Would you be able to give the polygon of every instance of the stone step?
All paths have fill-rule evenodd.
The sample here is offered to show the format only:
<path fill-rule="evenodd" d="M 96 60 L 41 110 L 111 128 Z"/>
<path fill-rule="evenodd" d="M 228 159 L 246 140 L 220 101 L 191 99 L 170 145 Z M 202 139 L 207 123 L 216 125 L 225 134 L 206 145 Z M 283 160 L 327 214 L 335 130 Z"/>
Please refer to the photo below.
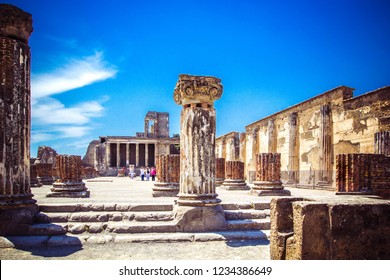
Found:
<path fill-rule="evenodd" d="M 229 220 L 234 220 L 253 219 L 263 219 L 270 216 L 270 210 L 268 209 L 262 210 L 245 209 L 241 210 L 226 210 L 224 211 L 226 219 Z"/>
<path fill-rule="evenodd" d="M 268 217 L 264 219 L 253 219 L 233 220 L 229 220 L 227 221 L 228 225 L 228 229 L 229 231 L 242 230 L 269 230 L 270 228 L 270 218 Z"/>
<path fill-rule="evenodd" d="M 97 222 L 120 221 L 169 221 L 173 220 L 173 216 L 172 211 L 141 212 L 122 212 L 118 211 L 114 212 L 106 212 L 90 211 L 88 212 L 42 212 L 38 213 L 35 217 L 35 221 L 38 223 L 55 223 L 78 222 Z"/>
<path fill-rule="evenodd" d="M 81 246 L 85 244 L 125 243 L 131 243 L 142 242 L 146 243 L 151 242 L 165 242 L 169 243 L 174 242 L 196 242 L 219 241 L 261 241 L 268 245 L 268 241 L 270 234 L 270 230 L 249 230 L 247 231 L 224 231 L 209 233 L 162 233 L 145 233 L 123 234 L 119 235 L 113 234 L 80 234 L 78 235 L 66 234 L 51 236 L 47 235 L 29 236 L 14 236 L 0 237 L 0 243 L 3 248 L 9 248 L 16 247 L 20 248 L 25 247 L 61 246 L 68 245 Z"/>
<path fill-rule="evenodd" d="M 221 205 L 222 206 L 224 210 L 233 210 L 250 209 L 261 210 L 270 209 L 270 201 L 261 201 L 257 202 L 250 202 L 236 203 L 222 202 Z"/>

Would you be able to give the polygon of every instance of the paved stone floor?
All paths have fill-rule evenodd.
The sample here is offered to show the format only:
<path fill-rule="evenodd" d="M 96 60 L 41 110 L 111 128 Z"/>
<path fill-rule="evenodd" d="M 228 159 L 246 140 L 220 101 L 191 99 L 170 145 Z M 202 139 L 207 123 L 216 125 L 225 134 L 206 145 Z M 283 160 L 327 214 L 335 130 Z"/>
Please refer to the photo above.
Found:
<path fill-rule="evenodd" d="M 157 259 L 164 260 L 206 260 L 210 259 L 221 260 L 227 259 L 232 260 L 269 260 L 269 241 L 228 242 L 220 241 L 210 242 L 182 242 L 162 243 L 88 244 L 77 247 L 73 246 L 28 248 L 0 248 L 0 260 L 54 259 L 61 260 L 101 259 L 106 260 L 153 260 Z M 86 181 L 86 185 L 91 193 L 90 198 L 46 198 L 46 194 L 51 186 L 31 189 L 38 204 L 63 203 L 119 203 L 123 202 L 130 203 L 174 203 L 175 197 L 164 197 L 152 198 L 152 191 L 153 181 L 132 180 L 127 177 L 105 177 Z M 257 197 L 249 195 L 247 191 L 228 191 L 217 187 L 217 192 L 222 202 L 254 202 L 272 199 L 269 197 Z M 338 199 L 333 192 L 307 189 L 288 188 L 293 196 L 318 197 Z"/>

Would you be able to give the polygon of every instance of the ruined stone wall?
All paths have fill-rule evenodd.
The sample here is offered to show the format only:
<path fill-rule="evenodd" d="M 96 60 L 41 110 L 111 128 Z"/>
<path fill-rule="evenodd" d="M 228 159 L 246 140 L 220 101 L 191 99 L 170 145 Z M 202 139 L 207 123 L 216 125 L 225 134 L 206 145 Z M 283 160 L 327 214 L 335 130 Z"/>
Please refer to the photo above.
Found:
<path fill-rule="evenodd" d="M 231 132 L 227 134 L 220 137 L 216 139 L 216 157 L 223 158 L 227 161 L 232 161 L 239 160 L 240 158 L 240 133 L 236 132 Z"/>
<path fill-rule="evenodd" d="M 390 258 L 389 246 L 390 242 L 389 232 L 390 228 L 390 205 L 388 201 L 374 199 L 358 200 L 347 199 L 343 200 L 330 199 L 315 201 L 310 201 L 303 198 L 295 197 L 293 198 L 280 198 L 271 200 L 271 222 L 270 251 L 271 259 L 276 260 L 292 259 L 297 260 L 330 260 L 379 259 L 386 260 Z"/>
<path fill-rule="evenodd" d="M 91 141 L 87 148 L 86 154 L 85 155 L 82 160 L 83 165 L 85 166 L 94 167 L 95 165 L 95 161 L 96 155 L 95 157 L 96 151 L 96 145 L 99 145 L 100 141 L 98 140 L 95 140 Z"/>
<path fill-rule="evenodd" d="M 381 130 L 388 130 L 390 126 L 390 87 L 385 87 L 354 98 L 352 88 L 341 86 L 260 120 L 245 127 L 245 138 L 244 143 L 239 143 L 245 147 L 240 149 L 246 152 L 244 158 L 246 180 L 252 181 L 256 168 L 255 154 L 260 153 L 281 153 L 281 177 L 284 182 L 300 185 L 336 189 L 336 165 L 336 155 L 342 153 L 374 153 L 374 134 Z M 228 140 L 224 148 L 219 140 L 218 150 L 228 150 Z M 222 140 L 229 134 L 217 138 Z"/>

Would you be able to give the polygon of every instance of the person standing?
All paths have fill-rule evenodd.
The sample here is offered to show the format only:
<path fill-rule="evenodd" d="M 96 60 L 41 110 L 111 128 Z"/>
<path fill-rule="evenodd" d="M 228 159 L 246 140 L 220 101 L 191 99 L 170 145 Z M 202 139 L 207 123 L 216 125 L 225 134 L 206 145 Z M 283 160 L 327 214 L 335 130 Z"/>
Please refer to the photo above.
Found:
<path fill-rule="evenodd" d="M 151 169 L 150 175 L 151 173 L 152 181 L 155 181 L 156 174 L 156 170 L 153 166 Z"/>
<path fill-rule="evenodd" d="M 150 175 L 150 170 L 148 166 L 146 169 L 146 180 L 149 181 Z"/>
<path fill-rule="evenodd" d="M 140 172 L 141 180 L 144 181 L 145 174 L 145 170 L 144 167 L 141 167 Z"/>

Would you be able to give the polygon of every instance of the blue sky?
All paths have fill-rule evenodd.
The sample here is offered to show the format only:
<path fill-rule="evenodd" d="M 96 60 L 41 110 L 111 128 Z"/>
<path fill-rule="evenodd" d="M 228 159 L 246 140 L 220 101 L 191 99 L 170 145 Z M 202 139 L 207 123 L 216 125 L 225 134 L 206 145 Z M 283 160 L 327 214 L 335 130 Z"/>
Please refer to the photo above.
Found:
<path fill-rule="evenodd" d="M 34 31 L 30 39 L 32 55 L 32 157 L 36 156 L 38 146 L 45 145 L 52 147 L 62 154 L 84 155 L 89 142 L 101 136 L 119 135 L 130 136 L 143 129 L 143 119 L 148 111 L 170 112 L 170 134 L 179 133 L 181 107 L 173 103 L 173 91 L 179 74 L 209 75 L 221 78 L 224 89 L 223 95 L 215 104 L 217 112 L 217 136 L 233 131 L 243 132 L 245 126 L 268 115 L 341 85 L 353 87 L 358 95 L 390 84 L 390 1 L 368 0 L 345 1 L 339 0 L 316 1 L 210 0 L 185 1 L 161 0 L 134 1 L 130 0 L 96 1 L 69 0 L 65 1 L 27 0 L 3 1 L 12 4 L 32 14 Z"/>

